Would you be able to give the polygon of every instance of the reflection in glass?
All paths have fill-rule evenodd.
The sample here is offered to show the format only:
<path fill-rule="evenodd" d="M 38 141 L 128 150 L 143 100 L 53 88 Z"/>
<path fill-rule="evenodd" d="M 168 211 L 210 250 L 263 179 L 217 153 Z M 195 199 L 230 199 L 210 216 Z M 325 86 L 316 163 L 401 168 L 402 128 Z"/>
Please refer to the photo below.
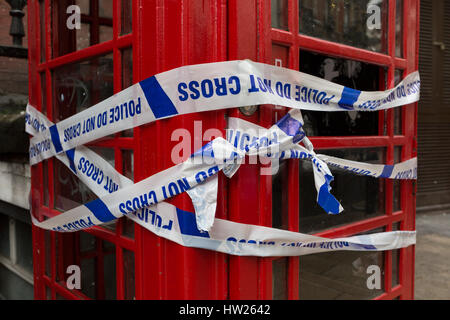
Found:
<path fill-rule="evenodd" d="M 116 299 L 116 253 L 115 246 L 111 243 L 106 242 L 108 241 L 103 241 L 103 269 L 104 275 L 103 273 L 104 280 L 104 299 L 111 300 Z M 102 299 L 103 297 L 98 297 Z"/>
<path fill-rule="evenodd" d="M 288 30 L 288 0 L 271 0 L 271 27 L 283 30 Z"/>
<path fill-rule="evenodd" d="M 370 91 L 374 91 L 381 90 L 380 85 L 380 80 L 385 78 L 381 75 L 385 72 L 380 67 L 358 61 L 336 58 L 301 50 L 300 53 L 300 71 L 322 78 L 335 83 L 359 90 Z M 378 112 L 361 112 L 353 111 L 331 112 L 310 111 L 302 110 L 303 117 L 305 121 L 305 129 L 308 136 L 338 136 L 361 135 L 378 135 Z"/>
<path fill-rule="evenodd" d="M 394 287 L 400 284 L 399 278 L 399 274 L 400 254 L 400 250 L 392 250 L 392 287 Z"/>
<path fill-rule="evenodd" d="M 112 148 L 101 147 L 95 146 L 90 146 L 89 148 L 93 151 L 95 152 L 108 162 L 108 164 L 112 166 L 113 167 L 115 167 L 115 156 L 114 149 Z"/>
<path fill-rule="evenodd" d="M 387 53 L 387 22 L 388 0 L 323 0 L 319 1 L 315 0 L 299 0 L 299 29 L 300 33 L 310 36 L 326 40 L 340 43 L 377 52 Z"/>
<path fill-rule="evenodd" d="M 80 205 L 96 199 L 97 197 L 77 176 L 60 161 L 54 161 L 54 199 L 54 208 L 61 211 L 66 211 L 74 208 Z"/>
<path fill-rule="evenodd" d="M 280 229 L 288 229 L 288 192 L 286 192 L 287 188 L 288 178 L 288 161 L 280 161 L 278 170 L 276 174 L 272 175 L 272 227 Z"/>
<path fill-rule="evenodd" d="M 82 259 L 81 261 L 80 270 L 82 271 L 81 284 L 81 292 L 90 298 L 95 299 L 96 297 L 96 277 L 95 263 L 96 259 L 92 258 L 90 259 Z"/>
<path fill-rule="evenodd" d="M 398 57 L 402 57 L 403 55 L 403 0 L 396 0 L 396 36 L 395 34 L 396 40 L 395 48 L 396 56 Z"/>
<path fill-rule="evenodd" d="M 133 83 L 133 51 L 131 47 L 129 48 L 124 49 L 121 51 L 122 61 L 122 88 L 124 89 L 130 87 Z M 121 136 L 126 137 L 133 137 L 133 129 L 127 129 L 121 133 Z"/>
<path fill-rule="evenodd" d="M 365 252 L 337 251 L 303 256 L 299 257 L 299 297 L 303 300 L 360 300 L 371 299 L 376 297 L 383 293 L 384 281 L 384 254 L 381 252 Z M 379 266 L 381 271 L 380 278 L 381 289 L 368 289 L 367 282 L 368 277 L 367 270 L 369 266 Z"/>
<path fill-rule="evenodd" d="M 39 20 L 40 28 L 40 61 L 43 62 L 46 60 L 46 53 L 45 49 L 46 43 L 46 35 L 45 26 L 46 22 L 45 15 L 45 2 L 44 0 L 40 0 L 39 3 L 39 16 L 40 22 Z"/>
<path fill-rule="evenodd" d="M 124 300 L 135 300 L 135 261 L 134 252 L 129 250 L 123 249 L 123 253 L 124 287 Z"/>
<path fill-rule="evenodd" d="M 113 1 L 109 0 L 98 0 L 99 4 L 99 15 L 100 17 L 112 19 L 113 17 Z"/>
<path fill-rule="evenodd" d="M 51 257 L 52 259 L 51 252 L 52 241 L 51 238 L 51 232 L 47 230 L 44 230 L 44 243 L 45 253 L 44 251 L 45 257 L 45 274 L 49 277 L 51 277 Z"/>
<path fill-rule="evenodd" d="M 313 170 L 310 161 L 300 160 L 299 187 L 299 212 L 299 222 L 300 226 L 299 231 L 305 233 L 314 233 L 349 223 L 358 221 L 384 214 L 385 207 L 384 186 L 384 180 L 365 176 L 356 175 L 337 168 L 329 167 L 335 179 L 331 184 L 332 189 L 331 192 L 341 204 L 345 210 L 337 215 L 328 215 L 316 202 L 317 194 L 314 187 Z M 384 163 L 385 151 L 383 148 L 363 148 L 361 149 L 319 150 L 317 153 L 329 155 L 350 160 L 377 164 Z"/>
<path fill-rule="evenodd" d="M 121 3 L 122 8 L 121 13 L 121 35 L 124 35 L 132 32 L 132 0 L 122 0 Z"/>
<path fill-rule="evenodd" d="M 81 23 L 81 25 L 80 29 L 75 29 L 76 31 L 76 50 L 80 50 L 89 47 L 91 42 L 91 37 L 90 28 L 89 24 L 85 23 Z"/>
<path fill-rule="evenodd" d="M 76 0 L 75 2 L 80 8 L 80 12 L 83 14 L 89 15 L 90 10 L 89 8 L 90 4 L 90 0 Z"/>
<path fill-rule="evenodd" d="M 275 300 L 287 300 L 287 287 L 288 289 L 287 281 L 288 275 L 287 277 L 288 271 L 288 258 L 284 257 L 285 258 L 280 258 L 272 261 L 272 298 Z"/>
<path fill-rule="evenodd" d="M 402 133 L 402 116 L 403 108 L 404 107 L 401 106 L 394 108 L 394 135 L 401 135 Z M 403 77 L 403 70 L 401 70 L 397 69 L 396 71 L 395 69 L 395 85 L 397 85 L 402 81 Z"/>
<path fill-rule="evenodd" d="M 133 181 L 134 179 L 134 154 L 133 150 L 122 150 L 123 168 L 123 175 L 127 177 Z"/>
<path fill-rule="evenodd" d="M 401 181 L 397 179 L 396 179 L 394 180 L 393 181 L 393 212 L 400 211 L 401 209 Z M 401 146 L 398 146 L 394 147 L 394 163 L 396 164 L 401 162 L 401 156 L 402 148 Z"/>
<path fill-rule="evenodd" d="M 109 0 L 97 0 L 93 1 L 83 0 L 54 0 L 51 1 L 52 19 L 52 45 L 53 57 L 57 57 L 98 44 L 99 43 L 113 39 L 113 1 Z M 75 4 L 79 5 L 81 12 L 80 20 L 81 24 L 80 28 L 76 28 L 75 21 L 72 17 L 69 20 L 69 15 L 66 11 L 68 7 Z M 76 12 L 70 11 L 71 15 Z"/>
<path fill-rule="evenodd" d="M 50 160 L 44 160 L 43 163 L 42 167 L 43 169 L 43 182 L 42 180 L 43 188 L 43 205 L 47 206 L 48 208 L 49 204 L 49 185 L 48 181 L 49 181 L 48 177 L 49 173 L 48 168 L 48 161 Z"/>
<path fill-rule="evenodd" d="M 111 53 L 105 56 L 95 57 L 81 62 L 63 66 L 54 70 L 52 76 L 53 88 L 54 119 L 58 122 L 76 113 L 80 112 L 113 95 L 113 58 Z"/>

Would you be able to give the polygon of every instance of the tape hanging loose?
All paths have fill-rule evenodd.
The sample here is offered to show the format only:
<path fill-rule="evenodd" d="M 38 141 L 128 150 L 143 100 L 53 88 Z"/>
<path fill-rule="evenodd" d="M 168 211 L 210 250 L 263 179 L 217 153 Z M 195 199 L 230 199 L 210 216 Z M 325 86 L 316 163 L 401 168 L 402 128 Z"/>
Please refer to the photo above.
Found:
<path fill-rule="evenodd" d="M 367 176 L 396 179 L 416 179 L 417 158 L 394 165 L 373 165 L 317 154 L 303 130 L 303 120 L 299 109 L 330 111 L 358 110 L 363 111 L 377 111 L 417 101 L 419 97 L 420 80 L 417 72 L 410 74 L 396 88 L 382 92 L 362 92 L 334 84 L 325 80 L 291 70 L 245 60 L 218 63 L 183 67 L 156 75 L 128 88 L 106 100 L 57 124 L 52 123 L 31 105 L 27 106 L 26 131 L 33 136 L 30 145 L 30 165 L 35 164 L 54 155 L 76 174 L 99 198 L 40 223 L 32 216 L 33 223 L 43 228 L 63 232 L 72 232 L 109 222 L 125 215 L 154 233 L 183 245 L 240 255 L 274 256 L 297 255 L 334 250 L 388 250 L 415 244 L 415 232 L 401 231 L 337 239 L 328 239 L 270 228 L 236 223 L 215 218 L 217 198 L 217 173 L 222 170 L 230 178 L 238 169 L 245 156 L 262 156 L 273 160 L 292 159 L 303 159 L 312 161 L 318 202 L 326 212 L 333 214 L 341 212 L 343 208 L 330 192 L 333 177 L 327 165 Z M 120 174 L 97 154 L 82 145 L 110 134 L 160 119 L 188 113 L 222 109 L 256 104 L 275 104 L 294 108 L 271 128 L 266 129 L 237 118 L 230 118 L 227 139 L 218 138 L 207 144 L 184 162 L 154 175 L 135 184 Z M 193 201 L 196 213 L 186 212 L 163 201 L 186 191 Z M 100 187 L 99 181 L 106 177 L 118 185 L 117 192 Z M 246 136 L 251 143 L 233 143 L 233 137 Z M 94 178 L 86 169 L 92 166 L 97 168 Z M 259 133 L 252 136 L 248 132 L 257 129 Z"/>

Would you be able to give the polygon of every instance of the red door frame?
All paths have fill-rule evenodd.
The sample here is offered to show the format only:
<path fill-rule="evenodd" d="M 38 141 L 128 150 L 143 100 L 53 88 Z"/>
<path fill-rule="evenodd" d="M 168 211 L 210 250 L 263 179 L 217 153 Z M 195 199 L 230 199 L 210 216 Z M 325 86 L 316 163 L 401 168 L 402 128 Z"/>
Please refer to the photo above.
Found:
<path fill-rule="evenodd" d="M 391 27 L 388 36 L 389 51 L 386 55 L 305 36 L 298 33 L 298 1 L 289 1 L 289 32 L 270 28 L 270 0 L 225 0 L 185 1 L 141 0 L 133 1 L 133 33 L 120 36 L 120 0 L 114 0 L 113 39 L 60 57 L 51 58 L 51 19 L 50 0 L 43 0 L 46 6 L 45 39 L 41 39 L 39 1 L 29 1 L 29 31 L 30 103 L 42 109 L 42 88 L 46 97 L 48 117 L 52 120 L 52 108 L 51 71 L 57 67 L 111 52 L 114 58 L 114 92 L 122 90 L 121 71 L 121 49 L 132 46 L 133 50 L 133 80 L 136 82 L 160 72 L 184 65 L 245 58 L 272 64 L 272 42 L 289 47 L 288 67 L 299 70 L 298 52 L 299 48 L 345 58 L 363 61 L 387 67 L 389 88 L 394 85 L 394 69 L 404 69 L 406 74 L 418 69 L 419 0 L 406 0 L 404 4 L 403 46 L 404 58 L 395 57 L 395 30 Z M 272 299 L 272 258 L 238 257 L 199 249 L 185 248 L 154 235 L 136 225 L 134 240 L 121 235 L 123 222 L 119 222 L 115 233 L 100 227 L 86 232 L 116 244 L 116 271 L 117 299 L 124 298 L 123 280 L 124 274 L 122 249 L 133 251 L 135 256 L 135 295 L 137 299 Z M 209 128 L 226 128 L 226 116 L 240 117 L 267 127 L 272 125 L 274 109 L 267 105 L 250 117 L 244 116 L 238 109 L 181 116 L 136 128 L 133 138 L 116 137 L 95 145 L 114 148 L 116 156 L 116 169 L 122 170 L 121 149 L 133 149 L 135 158 L 134 176 L 136 182 L 173 165 L 170 156 L 173 147 L 179 141 L 171 141 L 171 134 L 176 129 L 185 128 L 192 134 L 192 145 L 204 144 L 201 137 L 194 136 L 194 121 L 202 121 L 202 134 Z M 218 217 L 240 222 L 271 226 L 272 222 L 271 177 L 259 175 L 259 165 L 243 165 L 235 176 L 229 180 L 220 175 Z M 387 112 L 387 135 L 364 137 L 311 137 L 316 149 L 368 147 L 387 147 L 387 163 L 392 164 L 394 160 L 394 146 L 402 146 L 402 160 L 416 156 L 417 104 L 402 107 L 403 135 L 394 135 L 394 111 Z M 392 181 L 386 181 L 386 215 L 323 231 L 319 235 L 333 237 L 351 235 L 383 226 L 389 231 L 394 223 L 400 222 L 402 230 L 415 230 L 415 183 L 408 181 L 401 182 L 401 211 L 392 212 Z M 87 299 L 82 293 L 68 290 L 56 280 L 57 264 L 55 241 L 61 236 L 50 231 L 50 256 L 46 257 L 45 232 L 33 226 L 34 253 L 35 295 L 36 299 L 46 299 L 48 289 L 53 300 L 59 295 L 69 299 Z M 376 299 L 412 299 L 414 287 L 414 246 L 400 250 L 400 284 L 391 289 L 391 252 L 385 255 L 386 292 Z M 32 167 L 32 185 L 33 213 L 38 217 L 59 214 L 51 207 L 43 205 L 43 164 Z M 290 230 L 299 231 L 298 189 L 298 163 L 292 161 L 289 165 L 289 192 L 295 197 L 289 197 L 288 225 Z M 299 258 L 292 257 L 288 264 L 288 299 L 299 299 Z M 193 208 L 187 195 L 180 195 L 170 202 L 186 210 Z M 53 203 L 53 162 L 58 160 L 49 160 L 48 175 L 49 202 Z M 395 25 L 395 1 L 389 1 L 389 25 Z M 50 260 L 51 275 L 45 275 L 46 260 Z M 42 41 L 46 58 L 41 62 L 40 51 Z"/>

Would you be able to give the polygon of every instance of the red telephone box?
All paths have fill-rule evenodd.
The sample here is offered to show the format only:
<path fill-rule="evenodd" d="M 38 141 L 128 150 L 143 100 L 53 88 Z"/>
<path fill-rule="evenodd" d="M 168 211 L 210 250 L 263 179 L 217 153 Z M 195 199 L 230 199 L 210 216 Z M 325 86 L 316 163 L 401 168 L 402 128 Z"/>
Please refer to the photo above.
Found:
<path fill-rule="evenodd" d="M 418 68 L 419 0 L 346 1 L 228 0 L 187 1 L 163 0 L 33 0 L 28 3 L 29 31 L 30 102 L 55 122 L 91 106 L 137 82 L 160 72 L 185 65 L 226 60 L 246 59 L 279 65 L 315 75 L 360 90 L 383 90 L 392 87 L 405 76 Z M 35 298 L 40 299 L 349 299 L 413 299 L 414 247 L 378 253 L 338 252 L 286 258 L 238 257 L 201 249 L 187 248 L 158 237 L 124 217 L 108 225 L 70 234 L 56 233 L 33 227 Z M 312 184 L 312 174 L 307 162 L 290 160 L 281 163 L 279 172 L 273 176 L 259 175 L 261 164 L 244 164 L 231 180 L 220 175 L 217 217 L 239 222 L 268 226 L 329 237 L 336 237 L 383 231 L 415 229 L 415 182 L 377 179 L 334 172 L 333 192 L 346 209 L 340 216 L 328 216 L 316 206 Z M 326 112 L 304 112 L 306 131 L 316 149 L 323 153 L 364 162 L 392 164 L 416 156 L 416 104 L 376 113 Z M 226 131 L 227 117 L 234 116 L 268 127 L 288 111 L 280 106 L 258 106 L 257 111 L 234 109 L 179 116 L 109 136 L 88 145 L 135 182 L 174 165 L 170 155 L 178 140 L 172 133 L 181 127 L 191 133 L 192 147 L 202 145 L 213 138 L 202 134 L 211 127 Z M 42 220 L 91 200 L 95 197 L 71 172 L 54 158 L 32 167 L 32 215 Z M 382 271 L 382 287 L 375 290 L 367 289 L 367 265 L 378 265 Z M 81 266 L 81 289 L 67 289 L 67 265 Z M 191 201 L 185 193 L 169 201 L 186 210 L 193 210 Z M 77 12 L 72 5 L 80 9 L 80 29 L 69 19 Z M 194 121 L 201 121 L 201 134 L 194 132 Z"/>

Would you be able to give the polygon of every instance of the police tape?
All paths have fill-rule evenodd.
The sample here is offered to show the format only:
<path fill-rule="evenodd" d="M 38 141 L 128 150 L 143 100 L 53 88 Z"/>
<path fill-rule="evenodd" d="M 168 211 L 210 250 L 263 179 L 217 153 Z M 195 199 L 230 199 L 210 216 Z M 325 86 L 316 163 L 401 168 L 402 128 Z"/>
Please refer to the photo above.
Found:
<path fill-rule="evenodd" d="M 378 111 L 419 101 L 420 81 L 419 72 L 413 72 L 394 88 L 385 91 L 367 92 L 352 89 L 297 71 L 245 60 L 240 60 L 185 66 L 158 74 L 142 81 L 81 112 L 50 126 L 39 135 L 30 140 L 30 163 L 34 164 L 63 152 L 114 133 L 158 120 L 184 114 L 254 105 L 271 104 L 297 109 L 321 111 Z"/>
<path fill-rule="evenodd" d="M 333 168 L 339 169 L 350 172 L 354 174 L 377 178 L 400 179 L 417 179 L 417 157 L 412 158 L 397 164 L 393 165 L 374 164 L 348 160 L 327 155 L 319 154 L 315 153 L 313 147 L 305 135 L 301 141 L 307 146 L 306 149 L 298 144 L 292 145 L 284 151 L 272 155 L 266 150 L 263 152 L 268 152 L 268 157 L 278 158 L 279 160 L 288 159 L 302 159 L 314 161 L 315 157 L 321 160 Z M 230 117 L 228 122 L 227 139 L 233 146 L 243 151 L 247 150 L 249 147 L 270 144 L 277 141 L 276 132 L 269 133 L 267 129 L 258 125 L 239 118 Z M 288 117 L 284 117 L 281 121 L 292 121 L 290 120 L 284 120 Z M 293 113 L 291 110 L 288 115 Z"/>
<path fill-rule="evenodd" d="M 144 185 L 135 189 L 140 192 L 139 197 L 129 189 L 134 186 L 132 181 L 118 173 L 108 162 L 89 149 L 82 146 L 57 156 L 68 168 L 100 198 L 89 203 L 42 222 L 37 221 L 32 215 L 33 223 L 42 228 L 62 232 L 73 232 L 114 220 L 109 207 L 114 204 L 106 199 L 117 196 L 123 189 L 129 200 L 123 202 L 124 215 L 149 230 L 160 236 L 185 246 L 213 250 L 235 255 L 266 256 L 295 256 L 314 253 L 340 250 L 365 251 L 375 251 L 396 249 L 408 246 L 415 243 L 415 231 L 403 231 L 389 232 L 335 239 L 330 239 L 272 228 L 238 223 L 214 218 L 215 206 L 209 208 L 209 217 L 205 220 L 212 221 L 208 231 L 199 230 L 198 210 L 193 198 L 196 213 L 187 212 L 165 202 L 152 203 L 160 196 L 164 199 L 179 193 L 183 189 L 193 186 L 190 191 L 203 187 L 208 195 L 199 191 L 200 199 L 208 199 L 215 204 L 217 195 L 217 169 L 210 171 L 205 168 L 223 168 L 229 166 L 234 167 L 235 163 L 222 162 L 205 165 L 205 157 L 210 159 L 235 160 L 237 155 L 241 157 L 246 153 L 220 138 L 209 143 L 185 162 L 151 177 L 146 185 L 152 185 L 155 190 L 160 188 L 160 192 L 141 192 L 146 189 Z M 275 135 L 282 136 L 280 145 L 289 145 L 287 140 L 292 139 L 291 146 L 295 144 L 294 137 L 302 136 L 301 126 L 294 120 L 300 116 L 293 111 L 276 125 L 285 129 L 290 135 L 282 131 L 267 130 L 258 137 L 258 141 L 252 139 L 254 145 L 243 149 L 261 154 L 268 151 L 263 139 Z M 31 106 L 28 119 L 35 118 L 39 121 L 27 121 L 27 133 L 39 135 L 53 124 Z M 167 183 L 166 177 L 173 177 L 184 171 L 188 173 L 184 179 L 171 179 L 177 182 Z M 234 129 L 249 133 L 249 128 L 234 127 Z M 304 147 L 298 146 L 302 152 L 312 152 Z M 274 158 L 277 153 L 266 153 L 265 155 Z M 234 168 L 227 173 L 231 176 L 235 172 Z M 179 169 L 187 165 L 187 170 Z M 38 122 L 44 125 L 31 125 Z M 198 164 L 204 169 L 199 171 Z M 241 120 L 234 117 L 236 123 Z M 110 181 L 114 187 L 110 183 L 102 184 L 106 181 Z M 202 161 L 195 163 L 200 157 Z M 193 182 L 193 175 L 197 183 Z"/>

